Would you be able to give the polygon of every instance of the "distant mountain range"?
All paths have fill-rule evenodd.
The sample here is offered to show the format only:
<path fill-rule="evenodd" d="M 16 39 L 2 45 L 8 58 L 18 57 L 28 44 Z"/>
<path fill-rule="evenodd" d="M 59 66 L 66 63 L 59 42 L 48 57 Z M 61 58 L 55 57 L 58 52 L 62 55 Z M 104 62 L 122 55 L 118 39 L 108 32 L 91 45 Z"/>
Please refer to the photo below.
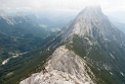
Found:
<path fill-rule="evenodd" d="M 9 14 L 3 11 L 1 11 L 0 14 L 0 65 L 5 60 L 6 60 L 11 57 L 24 52 L 28 52 L 37 48 L 41 47 L 47 43 L 50 38 L 51 38 L 59 31 L 60 31 L 61 26 L 54 26 L 55 25 L 54 22 L 52 27 L 52 22 L 47 19 L 43 19 L 39 17 L 39 18 L 34 15 L 26 15 L 22 13 L 18 12 L 15 16 Z"/>
<path fill-rule="evenodd" d="M 121 30 L 121 31 L 125 33 L 125 23 L 115 22 L 112 23 L 116 25 L 115 26 Z"/>

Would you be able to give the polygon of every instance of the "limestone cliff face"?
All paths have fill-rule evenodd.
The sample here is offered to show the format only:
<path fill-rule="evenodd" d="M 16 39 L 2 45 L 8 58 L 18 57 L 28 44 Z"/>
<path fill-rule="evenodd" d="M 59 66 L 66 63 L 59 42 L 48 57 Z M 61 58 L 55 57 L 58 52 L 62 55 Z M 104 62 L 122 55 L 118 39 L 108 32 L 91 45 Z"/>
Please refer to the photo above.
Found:
<path fill-rule="evenodd" d="M 60 47 L 56 49 L 51 57 L 51 58 L 47 63 L 45 67 L 47 71 L 48 72 L 43 73 L 43 70 L 42 72 L 33 74 L 32 76 L 20 82 L 20 84 L 95 84 L 93 80 L 94 78 L 94 76 L 90 69 L 85 63 L 82 59 L 73 52 L 68 50 L 68 49 L 65 48 L 65 46 L 60 46 Z"/>
<path fill-rule="evenodd" d="M 74 35 L 78 35 L 79 37 L 88 36 L 92 37 L 93 39 L 96 38 L 100 37 L 105 38 L 105 39 L 110 38 L 110 39 L 114 37 L 112 36 L 115 36 L 114 32 L 118 31 L 118 30 L 110 21 L 106 15 L 104 15 L 100 7 L 98 6 L 88 6 L 84 8 L 77 16 L 67 27 L 64 31 L 63 35 L 62 33 L 62 38 L 64 38 L 64 40 L 67 39 L 72 38 Z"/>

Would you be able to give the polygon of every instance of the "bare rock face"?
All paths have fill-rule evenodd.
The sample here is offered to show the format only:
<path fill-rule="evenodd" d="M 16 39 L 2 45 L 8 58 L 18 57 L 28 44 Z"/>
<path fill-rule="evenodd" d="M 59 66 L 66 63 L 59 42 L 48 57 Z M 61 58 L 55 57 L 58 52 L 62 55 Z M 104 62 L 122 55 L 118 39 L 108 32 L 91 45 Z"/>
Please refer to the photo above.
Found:
<path fill-rule="evenodd" d="M 45 69 L 46 67 L 46 71 L 44 74 L 43 72 L 34 74 L 30 77 L 20 82 L 20 84 L 96 84 L 93 82 L 94 76 L 89 67 L 85 64 L 84 60 L 83 60 L 73 52 L 68 50 L 68 49 L 65 48 L 65 46 L 60 46 L 62 47 L 57 48 L 51 57 L 51 58 L 47 63 Z"/>
<path fill-rule="evenodd" d="M 99 36 L 104 36 L 102 37 L 106 38 L 110 36 L 110 34 L 114 33 L 110 30 L 118 31 L 117 30 L 115 27 L 110 21 L 106 15 L 104 15 L 100 7 L 98 6 L 88 6 L 84 8 L 71 23 L 71 25 L 70 23 L 68 27 L 67 25 L 67 27 L 64 31 L 64 35 L 63 33 L 62 38 L 64 38 L 64 40 L 67 39 L 71 38 L 75 35 L 77 35 L 81 37 L 85 36 L 89 36 L 93 38 L 96 38 L 97 34 Z"/>

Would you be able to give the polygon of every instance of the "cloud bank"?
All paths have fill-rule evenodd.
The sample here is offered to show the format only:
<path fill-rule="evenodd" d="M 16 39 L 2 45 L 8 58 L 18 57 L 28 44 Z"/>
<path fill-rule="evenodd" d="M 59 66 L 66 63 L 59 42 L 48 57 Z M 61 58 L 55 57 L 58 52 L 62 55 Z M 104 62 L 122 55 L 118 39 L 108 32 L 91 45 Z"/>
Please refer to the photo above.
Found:
<path fill-rule="evenodd" d="M 82 10 L 85 6 L 90 5 L 100 5 L 104 11 L 111 12 L 121 11 L 125 11 L 125 0 L 0 0 L 0 8 L 5 9 L 9 9 L 13 10 L 20 9 L 35 10 L 41 10 L 39 11 L 46 10 L 59 10 L 63 11 L 64 9 L 64 11 L 69 10 Z"/>
<path fill-rule="evenodd" d="M 14 10 L 18 11 L 16 10 L 23 10 L 38 11 L 74 11 L 78 12 L 82 10 L 85 6 L 90 5 L 100 5 L 102 9 L 103 12 L 108 15 L 112 15 L 113 17 L 113 14 L 117 14 L 115 15 L 120 16 L 121 19 L 124 19 L 123 22 L 124 20 L 125 22 L 125 18 L 123 18 L 125 14 L 125 0 L 0 0 L 0 9 Z"/>

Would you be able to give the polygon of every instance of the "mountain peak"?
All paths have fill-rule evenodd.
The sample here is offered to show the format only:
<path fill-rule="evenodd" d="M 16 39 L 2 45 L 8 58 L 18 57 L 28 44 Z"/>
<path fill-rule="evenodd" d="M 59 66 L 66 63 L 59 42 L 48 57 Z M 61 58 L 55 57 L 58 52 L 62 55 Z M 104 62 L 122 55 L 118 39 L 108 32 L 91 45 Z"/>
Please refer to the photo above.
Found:
<path fill-rule="evenodd" d="M 62 32 L 58 34 L 57 38 L 55 38 L 51 44 L 50 42 L 51 47 L 53 47 L 59 45 L 50 57 L 50 60 L 48 60 L 42 69 L 42 72 L 34 74 L 28 78 L 20 82 L 20 84 L 48 84 L 122 84 L 125 82 L 125 78 L 124 73 L 125 67 L 123 66 L 125 62 L 124 56 L 125 46 L 125 35 L 114 27 L 110 22 L 106 16 L 102 13 L 100 6 L 87 6 L 84 10 L 79 13 L 79 14 L 69 26 Z M 65 43 L 61 43 L 60 40 L 61 39 L 60 36 L 64 36 L 62 41 L 69 40 Z"/>
<path fill-rule="evenodd" d="M 102 10 L 100 6 L 87 6 L 78 14 L 80 15 L 85 14 L 92 13 L 96 14 L 94 13 L 102 13 Z"/>
<path fill-rule="evenodd" d="M 113 27 L 112 26 L 112 25 L 107 17 L 108 16 L 105 16 L 102 12 L 102 10 L 100 6 L 88 6 L 84 8 L 78 15 L 74 20 L 72 23 L 73 24 L 70 24 L 68 29 L 67 34 L 66 33 L 64 38 L 67 37 L 65 38 L 70 37 L 74 36 L 72 35 L 85 36 L 83 35 L 94 37 L 96 33 L 99 35 L 103 36 L 105 37 L 110 31 Z"/>
<path fill-rule="evenodd" d="M 86 6 L 85 9 L 97 10 L 101 11 L 101 6 L 99 5 L 95 6 Z"/>

